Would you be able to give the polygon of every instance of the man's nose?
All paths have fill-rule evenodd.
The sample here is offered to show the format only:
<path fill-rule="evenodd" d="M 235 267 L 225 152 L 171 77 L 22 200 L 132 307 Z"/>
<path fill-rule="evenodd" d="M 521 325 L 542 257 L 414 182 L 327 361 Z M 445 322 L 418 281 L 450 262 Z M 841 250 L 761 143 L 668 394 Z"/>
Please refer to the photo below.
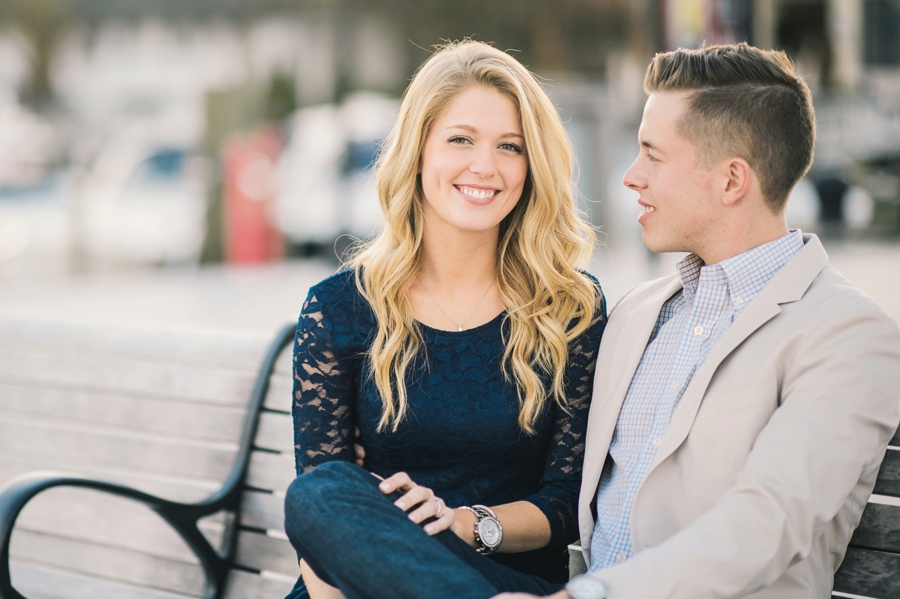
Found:
<path fill-rule="evenodd" d="M 646 178 L 640 173 L 638 164 L 639 156 L 632 164 L 626 172 L 623 178 L 623 184 L 630 189 L 637 191 L 646 187 Z"/>

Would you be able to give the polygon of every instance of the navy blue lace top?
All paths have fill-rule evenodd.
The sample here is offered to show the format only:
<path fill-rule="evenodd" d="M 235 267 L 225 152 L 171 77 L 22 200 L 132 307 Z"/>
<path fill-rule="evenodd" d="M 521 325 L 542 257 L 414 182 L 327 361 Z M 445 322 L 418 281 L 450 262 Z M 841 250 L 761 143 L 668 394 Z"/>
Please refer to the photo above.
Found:
<path fill-rule="evenodd" d="M 297 474 L 330 460 L 354 461 L 354 427 L 358 425 L 366 452 L 365 468 L 384 477 L 405 470 L 416 483 L 429 487 L 451 507 L 475 504 L 497 505 L 522 500 L 533 503 L 547 516 L 552 533 L 548 548 L 517 554 L 496 554 L 490 557 L 519 570 L 561 582 L 567 580 L 566 545 L 577 538 L 577 505 L 583 458 L 584 442 L 597 350 L 606 322 L 606 306 L 598 283 L 595 309 L 590 328 L 571 344 L 565 380 L 569 414 L 550 402 L 535 424 L 536 434 L 526 435 L 517 424 L 519 408 L 516 388 L 502 373 L 504 313 L 484 325 L 460 332 L 438 330 L 419 324 L 426 351 L 407 373 L 408 413 L 396 432 L 377 432 L 382 406 L 365 357 L 375 330 L 375 317 L 366 300 L 357 291 L 354 272 L 346 269 L 312 287 L 300 316 L 294 348 L 293 420 Z"/>

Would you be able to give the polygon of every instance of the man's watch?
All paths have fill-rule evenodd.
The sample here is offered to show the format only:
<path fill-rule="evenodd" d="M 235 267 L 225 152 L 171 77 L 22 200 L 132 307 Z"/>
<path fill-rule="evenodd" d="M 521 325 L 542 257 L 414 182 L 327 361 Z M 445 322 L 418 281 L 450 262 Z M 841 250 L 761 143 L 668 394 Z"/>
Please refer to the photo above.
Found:
<path fill-rule="evenodd" d="M 604 583 L 585 576 L 577 576 L 568 582 L 565 587 L 566 591 L 575 599 L 606 599 L 609 594 L 609 589 Z"/>
<path fill-rule="evenodd" d="M 460 506 L 464 509 L 471 511 L 477 518 L 474 528 L 474 535 L 476 543 L 480 546 L 475 549 L 481 554 L 488 555 L 496 552 L 502 543 L 503 533 L 502 525 L 494 512 L 489 507 L 482 505 L 474 505 L 472 506 Z"/>

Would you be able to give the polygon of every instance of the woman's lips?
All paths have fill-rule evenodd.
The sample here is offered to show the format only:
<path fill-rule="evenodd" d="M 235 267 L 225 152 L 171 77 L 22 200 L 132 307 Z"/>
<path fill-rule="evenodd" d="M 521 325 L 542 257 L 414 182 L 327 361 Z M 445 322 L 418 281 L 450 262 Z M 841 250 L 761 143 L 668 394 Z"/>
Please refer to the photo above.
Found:
<path fill-rule="evenodd" d="M 499 189 L 475 187 L 464 185 L 455 185 L 456 189 L 469 201 L 478 204 L 487 204 L 499 193 Z"/>

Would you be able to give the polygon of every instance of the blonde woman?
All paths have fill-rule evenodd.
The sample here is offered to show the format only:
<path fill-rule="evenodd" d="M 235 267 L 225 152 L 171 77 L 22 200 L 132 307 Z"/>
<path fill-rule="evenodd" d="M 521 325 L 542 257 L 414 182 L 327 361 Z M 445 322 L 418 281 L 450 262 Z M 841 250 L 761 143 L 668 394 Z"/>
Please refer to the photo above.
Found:
<path fill-rule="evenodd" d="M 298 476 L 286 500 L 286 527 L 313 599 L 341 595 L 319 579 L 336 582 L 347 596 L 413 597 L 402 590 L 420 557 L 402 545 L 419 534 L 440 556 L 446 545 L 476 566 L 499 563 L 536 576 L 536 586 L 500 590 L 542 590 L 541 581 L 566 581 L 566 545 L 578 536 L 576 512 L 587 415 L 596 354 L 606 318 L 604 300 L 596 280 L 580 270 L 590 253 L 593 236 L 576 214 L 570 185 L 573 159 L 568 139 L 554 107 L 532 75 L 512 57 L 485 44 L 465 40 L 439 49 L 418 71 L 404 96 L 398 120 L 377 163 L 377 186 L 386 225 L 380 235 L 356 254 L 351 267 L 312 287 L 302 311 L 295 344 L 294 425 Z M 367 470 L 386 479 L 380 483 L 354 464 L 354 429 L 358 427 Z M 391 547 L 380 547 L 387 539 L 365 538 L 386 525 Z M 342 580 L 336 571 L 351 563 L 356 582 Z M 376 565 L 382 557 L 403 562 L 401 571 Z M 308 501 L 326 497 L 322 505 L 311 507 Z"/>

